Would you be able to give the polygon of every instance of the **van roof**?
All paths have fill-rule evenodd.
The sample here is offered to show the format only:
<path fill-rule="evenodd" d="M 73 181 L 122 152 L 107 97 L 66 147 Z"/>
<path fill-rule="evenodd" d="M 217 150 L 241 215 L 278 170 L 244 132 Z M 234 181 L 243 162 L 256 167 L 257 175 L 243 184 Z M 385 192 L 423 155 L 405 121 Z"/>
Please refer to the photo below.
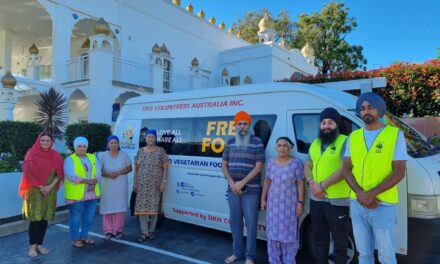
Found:
<path fill-rule="evenodd" d="M 287 82 L 269 82 L 267 83 L 263 83 L 235 86 L 227 86 L 216 88 L 210 88 L 161 94 L 145 95 L 129 99 L 124 105 L 128 105 L 150 103 L 168 101 L 176 101 L 196 99 L 221 97 L 228 96 L 236 96 L 243 95 L 286 92 L 300 92 L 312 94 L 332 104 L 344 109 L 349 109 L 354 108 L 356 97 L 348 93 L 335 89 L 311 84 Z"/>

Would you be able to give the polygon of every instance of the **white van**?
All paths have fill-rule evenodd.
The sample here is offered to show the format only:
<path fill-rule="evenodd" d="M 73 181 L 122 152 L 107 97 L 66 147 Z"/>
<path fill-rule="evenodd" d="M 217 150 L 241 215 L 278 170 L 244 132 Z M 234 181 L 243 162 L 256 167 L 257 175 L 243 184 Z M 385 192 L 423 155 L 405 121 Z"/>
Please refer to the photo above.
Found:
<path fill-rule="evenodd" d="M 289 136 L 295 143 L 293 155 L 305 161 L 311 142 L 317 137 L 319 129 L 319 113 L 326 107 L 335 107 L 343 117 L 342 133 L 347 134 L 364 124 L 354 111 L 356 97 L 344 92 L 312 85 L 296 83 L 266 83 L 260 84 L 230 87 L 137 97 L 129 100 L 124 106 L 115 125 L 115 133 L 121 138 L 121 149 L 127 151 L 133 160 L 140 145 L 144 144 L 144 132 L 148 129 L 155 129 L 158 133 L 158 144 L 164 148 L 169 156 L 170 168 L 166 191 L 163 198 L 163 212 L 167 218 L 230 232 L 226 196 L 227 183 L 221 171 L 221 156 L 227 139 L 234 135 L 233 117 L 237 111 L 246 110 L 252 117 L 252 125 L 253 133 L 261 138 L 264 144 L 267 158 L 275 156 L 275 139 L 281 136 Z M 402 255 L 415 254 L 439 254 L 439 248 L 432 240 L 440 241 L 440 179 L 439 175 L 440 159 L 439 151 L 432 149 L 418 133 L 395 118 L 390 117 L 389 121 L 399 126 L 403 131 L 407 139 L 410 158 L 407 164 L 407 177 L 399 184 L 398 233 L 396 252 Z M 301 234 L 303 245 L 307 245 L 310 235 L 309 216 L 305 214 L 302 219 Z M 265 238 L 265 221 L 264 212 L 260 212 L 258 229 L 260 238 Z M 351 236 L 350 257 L 355 257 L 355 247 Z"/>

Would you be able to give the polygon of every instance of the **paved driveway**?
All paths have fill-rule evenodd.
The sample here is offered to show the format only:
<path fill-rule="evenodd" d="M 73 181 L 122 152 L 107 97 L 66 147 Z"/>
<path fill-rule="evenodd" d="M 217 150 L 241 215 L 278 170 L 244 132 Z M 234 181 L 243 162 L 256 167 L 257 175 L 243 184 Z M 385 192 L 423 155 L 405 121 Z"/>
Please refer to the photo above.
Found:
<path fill-rule="evenodd" d="M 27 257 L 28 245 L 28 237 L 27 232 L 20 233 L 0 238 L 0 263 L 78 263 L 92 263 L 96 264 L 103 263 L 119 263 L 123 264 L 136 263 L 223 263 L 224 258 L 231 254 L 231 236 L 227 233 L 166 219 L 158 226 L 157 231 L 158 236 L 156 240 L 139 243 L 135 241 L 140 233 L 137 217 L 126 216 L 126 224 L 125 237 L 121 240 L 103 241 L 102 234 L 101 216 L 96 215 L 91 231 L 91 235 L 96 241 L 96 245 L 88 245 L 79 249 L 72 246 L 69 236 L 67 222 L 49 226 L 44 245 L 52 251 L 46 256 L 41 255 L 33 259 Z M 266 241 L 258 241 L 256 263 L 267 263 Z M 312 263 L 307 258 L 300 256 L 298 263 Z"/>

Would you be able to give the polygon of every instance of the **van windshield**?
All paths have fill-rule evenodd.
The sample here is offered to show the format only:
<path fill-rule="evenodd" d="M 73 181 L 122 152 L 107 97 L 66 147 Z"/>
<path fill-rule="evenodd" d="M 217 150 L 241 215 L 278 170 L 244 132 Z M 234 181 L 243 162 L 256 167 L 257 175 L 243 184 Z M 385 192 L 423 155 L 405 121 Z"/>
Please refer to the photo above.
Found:
<path fill-rule="evenodd" d="M 431 156 L 440 153 L 440 148 L 428 143 L 427 139 L 413 128 L 405 123 L 401 120 L 395 116 L 387 112 L 384 116 L 385 123 L 392 126 L 399 128 L 404 134 L 407 145 L 407 149 L 409 156 L 417 158 Z"/>

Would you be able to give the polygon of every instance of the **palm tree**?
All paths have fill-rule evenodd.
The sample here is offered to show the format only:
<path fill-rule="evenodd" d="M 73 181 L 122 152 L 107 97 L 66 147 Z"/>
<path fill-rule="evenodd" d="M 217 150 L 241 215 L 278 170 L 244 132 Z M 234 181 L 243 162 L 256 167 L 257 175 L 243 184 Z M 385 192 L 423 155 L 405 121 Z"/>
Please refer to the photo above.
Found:
<path fill-rule="evenodd" d="M 62 93 L 56 90 L 53 87 L 48 90 L 40 93 L 38 97 L 35 101 L 37 116 L 35 120 L 39 124 L 43 125 L 44 130 L 50 132 L 55 138 L 60 138 L 66 124 L 66 118 L 65 114 L 67 110 L 68 105 L 67 100 Z"/>

